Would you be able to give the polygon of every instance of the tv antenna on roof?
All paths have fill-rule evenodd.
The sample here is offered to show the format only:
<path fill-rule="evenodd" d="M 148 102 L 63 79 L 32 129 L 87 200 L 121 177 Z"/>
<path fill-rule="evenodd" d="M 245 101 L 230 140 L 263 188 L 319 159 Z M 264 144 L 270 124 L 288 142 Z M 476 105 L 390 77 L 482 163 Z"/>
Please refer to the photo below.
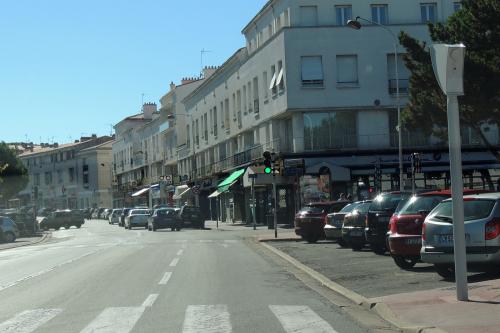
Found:
<path fill-rule="evenodd" d="M 213 51 L 207 50 L 206 50 L 203 48 L 200 53 L 201 53 L 200 62 L 201 68 L 201 72 L 200 76 L 203 76 L 203 67 L 204 69 L 203 62 L 203 58 L 206 53 L 209 53 Z"/>

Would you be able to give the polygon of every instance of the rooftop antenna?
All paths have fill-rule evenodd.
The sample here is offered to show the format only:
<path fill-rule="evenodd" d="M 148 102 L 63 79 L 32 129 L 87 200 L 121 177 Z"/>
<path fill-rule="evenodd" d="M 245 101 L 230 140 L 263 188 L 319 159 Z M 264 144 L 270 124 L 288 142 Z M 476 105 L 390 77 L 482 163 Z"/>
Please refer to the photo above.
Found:
<path fill-rule="evenodd" d="M 207 50 L 206 50 L 203 48 L 200 53 L 201 53 L 200 61 L 201 69 L 200 77 L 204 76 L 203 75 L 203 69 L 204 67 L 203 62 L 203 58 L 206 53 L 209 53 L 213 51 Z"/>

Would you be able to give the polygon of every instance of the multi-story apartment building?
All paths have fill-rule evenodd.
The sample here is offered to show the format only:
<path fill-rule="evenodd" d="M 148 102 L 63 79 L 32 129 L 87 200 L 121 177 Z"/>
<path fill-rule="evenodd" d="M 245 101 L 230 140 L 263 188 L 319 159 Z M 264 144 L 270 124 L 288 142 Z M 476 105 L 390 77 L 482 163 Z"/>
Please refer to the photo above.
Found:
<path fill-rule="evenodd" d="M 350 193 L 361 198 L 373 183 L 376 165 L 382 170 L 381 190 L 399 188 L 396 75 L 395 69 L 394 38 L 378 25 L 366 24 L 359 31 L 347 27 L 347 21 L 359 16 L 384 25 L 396 35 L 402 30 L 423 41 L 430 42 L 427 22 L 443 22 L 459 8 L 459 3 L 449 0 L 426 1 L 412 0 L 389 0 L 373 2 L 362 0 L 310 0 L 306 1 L 270 0 L 242 31 L 246 39 L 246 47 L 239 50 L 183 101 L 190 120 L 183 126 L 178 124 L 177 131 L 187 133 L 186 145 L 179 146 L 179 174 L 200 186 L 200 205 L 208 207 L 207 197 L 226 176 L 260 159 L 265 150 L 279 154 L 283 160 L 304 158 L 306 174 L 299 179 L 279 177 L 278 205 L 284 219 L 291 221 L 297 203 L 321 199 L 334 199 L 341 193 Z M 449 183 L 447 145 L 435 138 L 422 135 L 417 129 L 406 128 L 402 126 L 405 174 L 410 162 L 407 157 L 413 152 L 422 152 L 423 167 L 419 185 L 445 186 Z M 496 160 L 468 130 L 463 129 L 464 171 L 472 173 L 479 169 L 481 177 L 487 177 L 488 166 Z M 233 219 L 249 219 L 248 181 L 244 176 L 223 199 L 222 211 L 234 214 Z M 401 104 L 406 105 L 410 74 L 401 58 L 406 50 L 397 44 Z M 263 222 L 271 204 L 270 191 L 257 187 L 258 219 Z M 493 145 L 499 145 L 498 128 L 489 126 L 487 133 Z"/>
<path fill-rule="evenodd" d="M 111 207 L 111 146 L 114 138 L 108 136 L 98 137 L 94 134 L 90 137 L 83 137 L 73 143 L 65 144 L 44 144 L 28 149 L 19 156 L 28 170 L 29 182 L 25 190 L 20 193 L 20 197 L 33 198 L 34 193 L 38 194 L 37 202 L 40 207 L 67 208 Z"/>

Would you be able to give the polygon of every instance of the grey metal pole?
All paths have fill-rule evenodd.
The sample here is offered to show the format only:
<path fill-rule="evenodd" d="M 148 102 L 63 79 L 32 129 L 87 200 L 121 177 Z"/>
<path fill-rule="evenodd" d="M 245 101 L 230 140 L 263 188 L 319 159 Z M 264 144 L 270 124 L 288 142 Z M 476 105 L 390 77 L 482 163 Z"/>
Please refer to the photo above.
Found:
<path fill-rule="evenodd" d="M 403 160 L 402 137 L 402 132 L 401 109 L 400 94 L 399 75 L 398 62 L 397 39 L 395 35 L 392 36 L 395 38 L 394 46 L 395 64 L 396 86 L 397 113 L 398 119 L 398 153 L 399 163 L 400 175 L 399 179 L 400 189 L 401 193 L 404 189 L 403 178 L 404 174 L 403 165 Z"/>
<path fill-rule="evenodd" d="M 412 154 L 411 161 L 412 179 L 412 193 L 414 196 L 415 192 L 415 183 L 416 179 L 415 164 L 415 155 Z"/>
<path fill-rule="evenodd" d="M 275 176 L 273 172 L 273 186 L 274 204 L 274 230 L 275 238 L 279 237 L 278 236 L 277 231 L 277 196 L 276 185 Z"/>
<path fill-rule="evenodd" d="M 255 178 L 252 178 L 251 190 L 252 194 L 252 213 L 253 225 L 253 229 L 256 230 L 256 218 L 255 213 L 256 209 L 255 196 L 255 187 L 254 189 L 255 183 Z"/>
<path fill-rule="evenodd" d="M 449 143 L 450 165 L 450 171 L 452 187 L 452 207 L 453 223 L 454 245 L 455 273 L 457 297 L 458 301 L 468 301 L 466 245 L 464 218 L 463 188 L 460 128 L 458 99 L 456 95 L 448 95 L 448 129 Z"/>

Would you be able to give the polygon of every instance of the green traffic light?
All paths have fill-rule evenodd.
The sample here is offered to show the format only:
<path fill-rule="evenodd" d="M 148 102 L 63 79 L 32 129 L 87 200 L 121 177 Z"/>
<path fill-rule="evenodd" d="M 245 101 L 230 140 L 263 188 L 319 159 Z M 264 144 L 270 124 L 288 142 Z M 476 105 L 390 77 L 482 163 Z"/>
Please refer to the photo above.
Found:
<path fill-rule="evenodd" d="M 271 174 L 272 172 L 272 168 L 270 167 L 265 167 L 264 171 L 266 175 L 267 174 Z"/>

